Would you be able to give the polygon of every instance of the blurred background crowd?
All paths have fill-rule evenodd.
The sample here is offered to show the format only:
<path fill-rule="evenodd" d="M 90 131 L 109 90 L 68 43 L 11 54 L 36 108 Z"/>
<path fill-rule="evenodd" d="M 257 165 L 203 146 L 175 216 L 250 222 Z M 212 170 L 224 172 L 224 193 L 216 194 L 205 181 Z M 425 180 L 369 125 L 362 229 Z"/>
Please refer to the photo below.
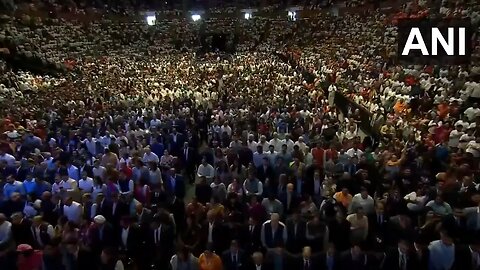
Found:
<path fill-rule="evenodd" d="M 477 32 L 480 20 L 480 5 L 474 1 L 441 1 L 382 2 L 384 1 L 245 3 L 207 5 L 205 18 L 194 22 L 176 4 L 150 1 L 91 2 L 69 1 L 2 2 L 5 12 L 0 19 L 0 269 L 38 270 L 75 269 L 269 270 L 366 269 L 480 269 L 480 83 L 480 43 L 474 33 L 471 65 L 403 65 L 396 60 L 397 20 L 404 18 L 433 17 L 469 18 Z M 156 25 L 147 25 L 140 9 L 162 9 L 156 12 Z M 255 7 L 260 15 L 246 19 L 240 11 L 244 6 Z M 293 16 L 287 16 L 284 6 L 294 4 L 304 6 Z"/>

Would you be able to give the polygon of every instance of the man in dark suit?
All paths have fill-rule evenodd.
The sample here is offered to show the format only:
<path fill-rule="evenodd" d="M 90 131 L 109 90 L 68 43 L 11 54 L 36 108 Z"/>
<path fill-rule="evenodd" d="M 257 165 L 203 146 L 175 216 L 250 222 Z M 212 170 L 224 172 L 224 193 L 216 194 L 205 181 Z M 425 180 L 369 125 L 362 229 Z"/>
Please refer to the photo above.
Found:
<path fill-rule="evenodd" d="M 222 254 L 222 261 L 224 266 L 223 270 L 242 270 L 246 268 L 245 252 L 239 248 L 239 245 L 237 240 L 232 240 L 231 242 L 230 249 L 226 251 Z"/>
<path fill-rule="evenodd" d="M 426 237 L 418 236 L 417 235 L 417 239 L 414 242 L 414 251 L 413 255 L 415 256 L 415 260 L 414 261 L 417 265 L 417 269 L 428 269 L 429 263 L 429 254 L 428 243 L 429 243 L 427 239 L 421 239 Z"/>
<path fill-rule="evenodd" d="M 297 261 L 294 266 L 293 269 L 304 270 L 317 270 L 319 267 L 319 263 L 318 256 L 312 254 L 312 250 L 310 246 L 305 246 L 302 251 L 302 255 L 301 258 L 297 259 Z"/>
<path fill-rule="evenodd" d="M 120 199 L 120 195 L 117 193 L 113 193 L 111 202 L 106 200 L 107 199 L 102 199 L 97 209 L 97 214 L 105 217 L 108 222 L 112 225 L 115 230 L 118 230 L 121 217 L 128 214 L 129 210 L 127 205 Z"/>
<path fill-rule="evenodd" d="M 468 245 L 463 245 L 456 247 L 455 261 L 454 264 L 453 269 L 470 270 L 480 270 L 480 235 L 477 233 L 471 237 Z"/>
<path fill-rule="evenodd" d="M 168 269 L 170 259 L 174 252 L 174 246 L 175 234 L 173 226 L 170 223 L 170 216 L 166 213 L 159 213 L 154 216 L 152 220 L 151 226 L 149 232 L 147 236 L 146 243 L 147 249 L 150 255 L 148 261 L 157 269 Z"/>
<path fill-rule="evenodd" d="M 284 206 L 284 213 L 288 215 L 289 214 L 293 213 L 297 208 L 300 203 L 300 198 L 297 193 L 296 193 L 294 188 L 294 184 L 290 183 L 288 183 L 286 188 L 286 192 L 279 194 L 279 199 L 282 203 Z"/>
<path fill-rule="evenodd" d="M 369 215 L 369 229 L 370 241 L 375 250 L 383 250 L 384 243 L 385 239 L 385 232 L 388 226 L 389 219 L 385 216 L 384 209 L 384 204 L 377 204 L 375 208 L 375 214 Z"/>
<path fill-rule="evenodd" d="M 181 133 L 177 132 L 177 126 L 175 125 L 173 126 L 172 127 L 172 132 L 169 137 L 168 144 L 169 153 L 174 156 L 180 156 L 182 151 L 181 150 L 183 146 L 185 141 L 185 136 Z"/>
<path fill-rule="evenodd" d="M 185 202 L 175 196 L 168 203 L 168 208 L 169 212 L 173 214 L 173 219 L 174 219 L 177 230 L 178 231 L 182 231 L 182 230 L 186 224 L 185 225 L 186 215 Z"/>
<path fill-rule="evenodd" d="M 286 247 L 287 251 L 296 254 L 300 252 L 306 243 L 306 222 L 302 220 L 298 211 L 297 211 L 286 221 L 287 233 L 287 240 Z"/>
<path fill-rule="evenodd" d="M 164 176 L 164 184 L 167 195 L 167 199 L 171 199 L 174 196 L 182 200 L 184 199 L 186 191 L 184 177 L 179 174 L 177 174 L 174 168 L 170 168 Z"/>
<path fill-rule="evenodd" d="M 397 247 L 386 251 L 384 259 L 380 269 L 389 270 L 412 270 L 416 269 L 417 265 L 414 261 L 415 257 L 410 248 L 410 243 L 404 240 L 400 240 Z"/>
<path fill-rule="evenodd" d="M 107 221 L 105 217 L 101 215 L 94 216 L 94 223 L 90 227 L 88 232 L 90 247 L 95 255 L 100 255 L 101 251 L 106 247 L 112 247 L 117 246 L 117 238 L 115 237 L 115 233 L 112 226 Z"/>
<path fill-rule="evenodd" d="M 340 270 L 339 265 L 339 259 L 335 249 L 335 246 L 333 244 L 329 244 L 329 245 L 326 252 L 322 252 L 322 253 L 318 255 L 318 270 Z"/>
<path fill-rule="evenodd" d="M 28 244 L 34 247 L 36 247 L 32 231 L 32 221 L 30 221 L 30 219 L 24 217 L 23 213 L 18 212 L 11 215 L 11 228 L 12 236 L 15 240 L 17 244 Z"/>
<path fill-rule="evenodd" d="M 82 248 L 80 246 L 77 239 L 68 239 L 66 243 L 65 262 L 66 269 L 77 270 L 92 269 L 96 269 L 98 261 L 95 256 L 92 252 Z"/>
<path fill-rule="evenodd" d="M 246 236 L 242 238 L 245 242 L 241 241 L 247 253 L 251 255 L 252 254 L 256 251 L 260 250 L 262 246 L 261 239 L 261 227 L 262 227 L 256 220 L 251 217 L 250 216 L 248 223 L 245 227 L 244 232 L 244 236 Z"/>
<path fill-rule="evenodd" d="M 339 269 L 362 270 L 367 270 L 368 268 L 368 261 L 367 256 L 362 250 L 358 244 L 354 244 L 350 249 L 340 254 L 339 261 Z"/>
<path fill-rule="evenodd" d="M 257 178 L 263 183 L 265 183 L 267 178 L 268 179 L 273 183 L 275 174 L 273 169 L 270 163 L 270 161 L 268 157 L 264 157 L 263 160 L 263 164 L 257 168 Z"/>
<path fill-rule="evenodd" d="M 196 167 L 198 159 L 196 152 L 192 147 L 190 147 L 188 142 L 185 142 L 180 157 L 182 163 L 185 170 L 185 175 L 190 184 L 195 182 Z"/>
<path fill-rule="evenodd" d="M 205 246 L 211 244 L 213 249 L 216 253 L 221 254 L 228 246 L 228 237 L 225 237 L 228 235 L 223 224 L 217 220 L 216 216 L 214 211 L 210 210 L 207 214 L 207 221 L 203 224 L 202 229 L 202 236 L 204 236 L 204 241 Z"/>
<path fill-rule="evenodd" d="M 280 221 L 280 217 L 278 213 L 272 213 L 270 220 L 266 221 L 262 226 L 261 237 L 263 247 L 267 248 L 273 248 L 279 245 L 280 242 L 284 246 L 288 236 L 286 226 Z"/>
<path fill-rule="evenodd" d="M 119 250 L 122 257 L 124 257 L 125 261 L 132 262 L 136 265 L 141 261 L 140 258 L 142 242 L 142 237 L 140 229 L 137 225 L 132 223 L 132 219 L 128 216 L 124 216 L 121 220 L 121 228 L 119 232 Z"/>
<path fill-rule="evenodd" d="M 273 270 L 272 266 L 265 262 L 263 254 L 260 252 L 254 252 L 252 256 L 252 260 L 251 262 L 246 269 L 247 270 Z"/>
<path fill-rule="evenodd" d="M 137 204 L 136 207 L 136 221 L 139 225 L 141 227 L 142 231 L 145 231 L 149 229 L 148 227 L 150 224 L 153 218 L 153 214 L 151 210 L 147 208 L 146 208 L 141 204 Z"/>
<path fill-rule="evenodd" d="M 265 258 L 265 262 L 272 270 L 289 269 L 295 269 L 298 258 L 299 257 L 287 251 L 282 244 L 283 243 L 279 243 L 279 244 L 276 248 L 267 250 Z"/>

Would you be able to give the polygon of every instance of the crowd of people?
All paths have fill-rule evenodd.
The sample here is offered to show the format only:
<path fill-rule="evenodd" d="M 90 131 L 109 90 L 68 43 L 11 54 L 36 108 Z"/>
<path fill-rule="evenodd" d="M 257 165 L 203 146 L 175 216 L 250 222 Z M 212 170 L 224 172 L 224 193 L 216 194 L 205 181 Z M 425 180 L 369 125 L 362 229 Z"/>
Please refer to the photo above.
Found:
<path fill-rule="evenodd" d="M 186 18 L 159 19 L 154 27 L 142 22 L 93 21 L 89 23 L 40 18 L 1 19 L 0 43 L 12 53 L 0 66 L 0 269 L 38 270 L 101 269 L 243 270 L 330 269 L 480 269 L 480 184 L 479 180 L 480 144 L 480 69 L 478 41 L 474 41 L 472 63 L 468 66 L 403 66 L 395 62 L 395 16 L 376 10 L 363 14 L 286 19 L 256 18 L 245 20 L 222 18 L 190 23 Z M 445 0 L 440 9 L 427 12 L 469 17 L 478 26 L 479 4 L 467 2 L 453 6 Z M 212 44 L 200 37 L 217 32 L 232 35 L 230 47 L 236 48 L 236 53 L 199 52 Z M 48 75 L 12 67 L 12 60 L 34 59 L 62 72 Z M 429 1 L 409 3 L 399 16 L 426 12 Z M 351 103 L 337 104 L 339 94 L 349 99 Z M 362 112 L 369 112 L 369 123 L 364 123 Z"/>

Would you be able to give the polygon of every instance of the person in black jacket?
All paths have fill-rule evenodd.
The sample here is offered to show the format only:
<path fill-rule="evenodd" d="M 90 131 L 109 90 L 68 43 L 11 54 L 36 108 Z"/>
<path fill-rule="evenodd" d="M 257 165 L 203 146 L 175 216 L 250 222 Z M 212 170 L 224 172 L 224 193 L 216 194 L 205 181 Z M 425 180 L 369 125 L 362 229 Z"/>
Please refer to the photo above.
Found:
<path fill-rule="evenodd" d="M 348 249 L 350 245 L 350 230 L 351 232 L 350 226 L 351 226 L 350 222 L 346 220 L 345 216 L 340 212 L 336 214 L 336 219 L 328 223 L 329 233 L 329 238 L 339 252 L 342 252 Z"/>
<path fill-rule="evenodd" d="M 329 243 L 328 247 L 326 252 L 323 252 L 318 255 L 318 270 L 340 270 L 339 265 L 339 257 L 335 249 L 335 248 L 334 244 Z"/>
<path fill-rule="evenodd" d="M 98 215 L 94 217 L 94 224 L 92 224 L 88 230 L 89 243 L 92 251 L 95 255 L 99 255 L 104 247 L 108 247 L 117 246 L 116 241 L 118 240 L 115 236 L 115 232 L 112 226 L 106 220 L 102 215 Z"/>
<path fill-rule="evenodd" d="M 306 243 L 306 221 L 302 220 L 298 211 L 293 214 L 291 218 L 286 220 L 287 234 L 287 238 L 286 249 L 290 252 L 296 254 L 300 252 Z"/>
<path fill-rule="evenodd" d="M 136 265 L 140 262 L 140 257 L 142 245 L 142 236 L 140 228 L 135 224 L 132 223 L 132 219 L 128 216 L 123 216 L 121 222 L 121 226 L 118 237 L 119 239 L 119 247 L 120 255 L 127 264 L 132 263 Z"/>
<path fill-rule="evenodd" d="M 239 244 L 237 240 L 232 240 L 231 242 L 230 249 L 223 252 L 222 257 L 222 261 L 224 266 L 223 270 L 241 270 L 245 269 L 246 265 L 246 261 L 245 252 L 239 248 Z"/>
<path fill-rule="evenodd" d="M 480 235 L 477 233 L 473 235 L 472 234 L 470 239 L 469 244 L 456 246 L 455 262 L 454 263 L 453 269 L 464 270 L 480 270 Z"/>
<path fill-rule="evenodd" d="M 180 154 L 180 159 L 182 163 L 185 170 L 185 175 L 189 183 L 194 183 L 196 175 L 196 167 L 198 159 L 196 151 L 191 147 L 190 146 L 188 142 L 185 142 L 182 150 Z"/>
<path fill-rule="evenodd" d="M 199 182 L 195 187 L 195 195 L 197 199 L 200 203 L 205 204 L 208 202 L 210 202 L 212 195 L 212 188 L 207 183 L 207 181 L 205 177 L 201 177 Z"/>
<path fill-rule="evenodd" d="M 26 218 L 25 219 L 23 214 L 19 212 L 16 213 L 12 214 L 11 218 L 11 222 L 12 226 L 11 228 L 13 239 L 15 239 L 17 245 L 22 244 L 28 244 L 35 247 L 31 230 L 32 228 L 32 221 Z"/>
<path fill-rule="evenodd" d="M 417 269 L 418 265 L 416 262 L 417 261 L 415 255 L 412 251 L 410 247 L 410 243 L 404 240 L 400 240 L 397 247 L 388 249 L 385 253 L 385 256 L 381 265 L 381 269 L 388 270 L 412 270 Z"/>
<path fill-rule="evenodd" d="M 146 252 L 148 252 L 150 256 L 148 260 L 150 261 L 152 266 L 157 267 L 154 269 L 168 269 L 169 261 L 174 252 L 174 247 L 175 231 L 170 221 L 170 216 L 166 213 L 157 213 L 154 217 L 149 231 L 147 235 L 146 244 Z"/>
<path fill-rule="evenodd" d="M 339 259 L 339 265 L 340 269 L 361 270 L 367 270 L 368 268 L 368 258 L 367 254 L 364 253 L 359 244 L 353 244 L 351 248 L 348 250 L 341 253 Z"/>
<path fill-rule="evenodd" d="M 66 243 L 66 252 L 64 255 L 65 268 L 71 270 L 97 269 L 97 263 L 98 261 L 92 252 L 89 251 L 80 247 L 77 239 L 68 239 Z"/>

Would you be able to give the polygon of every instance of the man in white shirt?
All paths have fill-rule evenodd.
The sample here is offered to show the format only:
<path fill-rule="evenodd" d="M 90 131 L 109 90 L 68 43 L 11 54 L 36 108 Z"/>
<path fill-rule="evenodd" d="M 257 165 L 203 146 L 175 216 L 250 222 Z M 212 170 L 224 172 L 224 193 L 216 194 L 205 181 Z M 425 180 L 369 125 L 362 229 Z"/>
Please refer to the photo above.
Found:
<path fill-rule="evenodd" d="M 274 151 L 279 152 L 281 151 L 283 143 L 282 140 L 278 139 L 278 133 L 276 132 L 273 133 L 273 138 L 270 140 L 269 145 L 273 145 L 274 149 Z"/>
<path fill-rule="evenodd" d="M 63 212 L 64 210 L 64 216 L 70 221 L 71 221 L 76 224 L 79 225 L 81 220 L 82 214 L 82 205 L 77 202 L 73 201 L 72 197 L 67 197 L 64 203 L 64 207 Z"/>
<path fill-rule="evenodd" d="M 466 153 L 469 153 L 473 155 L 473 157 L 478 158 L 480 157 L 480 137 L 479 137 L 474 140 L 475 141 L 470 141 L 467 145 L 466 149 Z"/>
<path fill-rule="evenodd" d="M 207 181 L 208 184 L 211 184 L 213 181 L 215 174 L 215 170 L 212 165 L 210 165 L 207 161 L 206 157 L 204 157 L 202 158 L 202 162 L 198 167 L 197 172 L 197 176 L 198 178 L 205 177 Z"/>
<path fill-rule="evenodd" d="M 269 159 L 269 162 L 271 166 L 273 166 L 275 165 L 278 154 L 278 152 L 274 150 L 274 145 L 270 145 L 269 147 L 269 151 L 266 154 L 266 155 Z"/>
<path fill-rule="evenodd" d="M 151 150 L 149 146 L 148 146 L 144 148 L 145 152 L 145 153 L 143 157 L 143 162 L 146 164 L 148 164 L 152 162 L 157 163 L 161 162 L 160 161 L 159 156 L 154 153 Z"/>
<path fill-rule="evenodd" d="M 293 150 L 295 143 L 290 139 L 290 135 L 288 134 L 286 134 L 285 139 L 284 138 L 283 143 L 287 145 L 287 153 L 291 154 L 293 151 Z"/>
<path fill-rule="evenodd" d="M 60 177 L 63 183 L 63 187 L 65 190 L 70 192 L 78 189 L 78 182 L 73 179 L 69 177 L 68 172 L 63 169 L 59 171 Z"/>
<path fill-rule="evenodd" d="M 101 165 L 101 161 L 99 160 L 95 160 L 94 163 L 94 167 L 92 168 L 93 176 L 95 177 L 99 177 L 103 180 L 105 180 L 106 174 L 106 168 L 102 166 Z"/>
<path fill-rule="evenodd" d="M 476 103 L 475 102 L 472 106 L 472 107 L 467 108 L 464 112 L 464 114 L 467 118 L 469 122 L 473 122 L 474 121 L 476 117 L 480 116 L 480 108 L 478 108 L 478 104 Z"/>
<path fill-rule="evenodd" d="M 269 145 L 266 140 L 266 136 L 265 135 L 261 135 L 260 137 L 260 141 L 258 143 L 257 148 L 258 150 L 258 146 L 262 146 L 263 151 L 266 152 L 268 151 Z"/>
<path fill-rule="evenodd" d="M 249 149 L 253 152 L 257 151 L 257 147 L 258 143 L 254 140 L 254 136 L 253 134 L 249 134 L 248 137 L 247 145 Z"/>
<path fill-rule="evenodd" d="M 298 145 L 300 150 L 301 150 L 302 153 L 305 153 L 306 151 L 307 146 L 305 142 L 304 141 L 303 135 L 302 137 L 301 135 L 298 139 L 298 141 L 294 144 L 297 145 Z"/>
<path fill-rule="evenodd" d="M 353 197 L 351 202 L 349 206 L 349 213 L 354 213 L 358 207 L 362 207 L 367 215 L 373 214 L 375 211 L 374 201 L 372 197 L 368 194 L 368 192 L 366 188 L 362 188 L 360 193 L 359 193 L 354 196 Z"/>
<path fill-rule="evenodd" d="M 231 137 L 232 133 L 232 130 L 230 126 L 229 126 L 227 121 L 226 120 L 222 126 L 221 126 L 220 130 L 221 134 L 225 133 L 229 136 L 227 137 Z"/>
<path fill-rule="evenodd" d="M 87 138 L 82 142 L 86 147 L 88 151 L 92 156 L 96 156 L 97 152 L 97 149 L 96 144 L 97 140 L 94 138 L 93 138 L 91 133 L 87 133 Z"/>
<path fill-rule="evenodd" d="M 461 136 L 464 134 L 463 129 L 463 125 L 461 124 L 457 124 L 455 128 L 457 129 L 451 131 L 449 135 L 449 137 L 448 146 L 451 148 L 457 148 L 459 144 Z"/>
<path fill-rule="evenodd" d="M 353 147 L 347 150 L 346 154 L 351 157 L 359 157 L 363 155 L 363 151 L 357 148 L 357 146 L 353 146 Z"/>

